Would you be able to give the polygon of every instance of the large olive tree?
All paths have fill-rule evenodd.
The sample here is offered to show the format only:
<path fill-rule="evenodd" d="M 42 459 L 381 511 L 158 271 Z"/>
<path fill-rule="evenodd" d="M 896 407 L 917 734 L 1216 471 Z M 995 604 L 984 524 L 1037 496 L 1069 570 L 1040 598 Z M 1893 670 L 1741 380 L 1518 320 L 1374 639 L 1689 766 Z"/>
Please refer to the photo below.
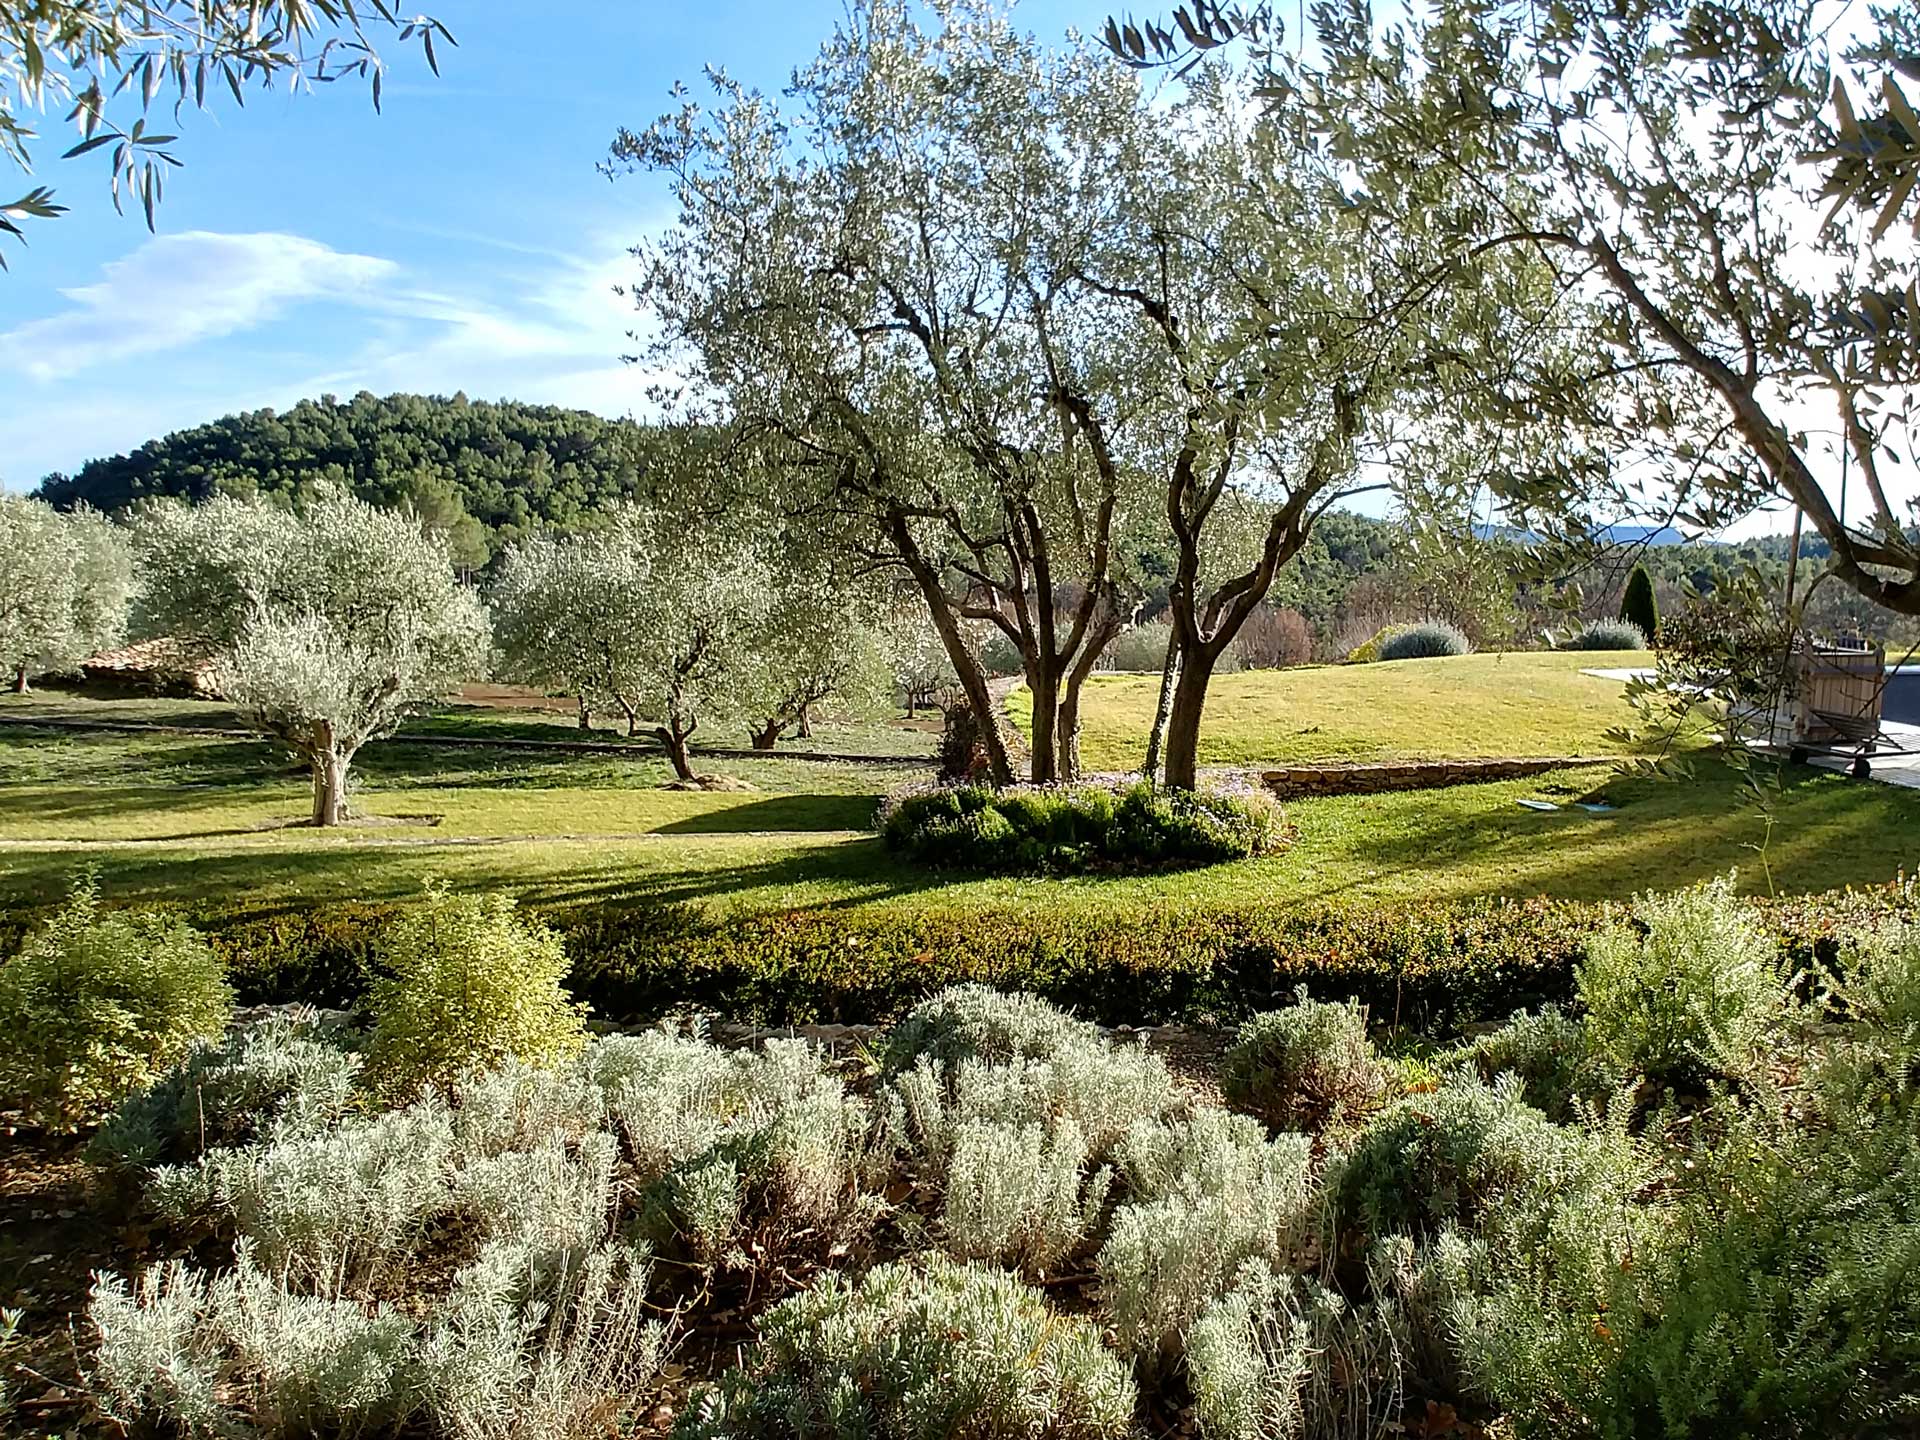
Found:
<path fill-rule="evenodd" d="M 1136 603 L 1122 560 L 1126 527 L 1153 522 L 1151 495 L 1138 468 L 1109 442 L 1108 429 L 1135 407 L 1130 335 L 1112 327 L 1111 307 L 1071 279 L 1113 224 L 1123 196 L 1115 180 L 1150 163 L 1143 103 L 1133 79 L 1088 53 L 1046 54 L 988 13 L 955 6 L 938 34 L 925 33 L 895 0 L 860 5 L 797 80 L 790 113 L 718 76 L 714 110 L 690 104 L 643 132 L 620 135 L 614 161 L 667 172 L 682 210 L 677 225 L 643 253 L 638 295 L 666 357 L 776 456 L 786 505 L 918 588 L 981 727 L 996 778 L 1012 778 L 1007 748 L 968 621 L 993 625 L 1017 648 L 1034 702 L 1031 777 L 1051 781 L 1076 770 L 1079 688 Z"/>
<path fill-rule="evenodd" d="M 1714 528 L 1769 503 L 1796 506 L 1830 547 L 1829 574 L 1880 605 L 1920 614 L 1920 544 L 1915 544 L 1912 460 L 1920 370 L 1920 254 L 1912 241 L 1920 172 L 1920 117 L 1900 78 L 1920 75 L 1920 11 L 1804 0 L 1425 0 L 1386 22 L 1357 0 L 1315 6 L 1315 46 L 1276 46 L 1266 12 L 1190 4 L 1175 27 L 1114 28 L 1109 44 L 1139 65 L 1250 37 L 1278 89 L 1306 108 L 1331 151 L 1353 170 L 1354 207 L 1384 223 L 1434 232 L 1445 250 L 1374 306 L 1382 320 L 1424 305 L 1462 264 L 1497 251 L 1526 251 L 1554 273 L 1559 304 L 1546 323 L 1578 340 L 1589 362 L 1545 371 L 1484 367 L 1476 401 L 1490 414 L 1556 413 L 1595 441 L 1579 473 L 1527 465 L 1489 479 L 1514 508 L 1578 535 L 1598 520 L 1641 514 Z"/>
<path fill-rule="evenodd" d="M 138 512 L 133 529 L 142 592 L 138 613 L 141 627 L 211 653 L 217 687 L 256 728 L 280 741 L 311 770 L 314 825 L 337 825 L 347 818 L 347 786 L 351 763 L 365 742 L 391 732 L 410 710 L 485 672 L 489 645 L 485 611 L 473 593 L 458 583 L 443 537 L 423 533 L 416 520 L 329 490 L 296 511 L 222 496 L 197 506 L 165 501 Z"/>

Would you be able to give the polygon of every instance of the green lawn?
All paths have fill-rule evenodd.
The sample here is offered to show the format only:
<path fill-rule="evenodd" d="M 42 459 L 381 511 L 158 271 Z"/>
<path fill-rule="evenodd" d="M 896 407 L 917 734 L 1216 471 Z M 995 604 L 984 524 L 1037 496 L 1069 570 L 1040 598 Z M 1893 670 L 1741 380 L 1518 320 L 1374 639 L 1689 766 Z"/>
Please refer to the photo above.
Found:
<path fill-rule="evenodd" d="M 1293 668 L 1219 675 L 1212 684 L 1202 730 L 1200 763 L 1220 766 L 1427 758 L 1614 755 L 1623 748 L 1605 737 L 1607 729 L 1630 720 L 1620 683 L 1580 674 L 1583 669 L 1632 667 L 1652 663 L 1644 652 L 1474 654 L 1455 658 Z M 1092 677 L 1083 700 L 1082 756 L 1090 770 L 1125 770 L 1139 765 L 1157 698 L 1157 675 L 1119 674 Z M 1023 687 L 1010 698 L 1009 709 L 1024 731 L 1030 729 L 1031 701 Z"/>
<path fill-rule="evenodd" d="M 614 757 L 623 770 L 592 759 L 575 770 L 544 755 L 377 745 L 369 748 L 360 803 L 373 817 L 439 815 L 439 824 L 390 823 L 324 832 L 284 826 L 305 809 L 305 785 L 267 745 L 192 737 L 76 736 L 0 728 L 0 904 L 46 900 L 81 866 L 96 867 L 110 896 L 205 901 L 244 911 L 272 911 L 319 899 L 404 897 L 432 878 L 461 887 L 505 886 L 543 903 L 676 901 L 760 909 L 823 905 L 1060 905 L 1113 914 L 1206 901 L 1360 902 L 1537 893 L 1592 899 L 1684 883 L 1739 865 L 1746 889 L 1764 888 L 1757 851 L 1767 832 L 1728 771 L 1707 763 L 1693 783 L 1611 779 L 1605 771 L 1564 771 L 1531 780 L 1437 791 L 1306 800 L 1287 807 L 1296 842 L 1281 855 L 1242 864 L 1154 877 L 946 881 L 898 864 L 865 829 L 884 772 L 779 760 L 732 762 L 764 788 L 750 795 L 661 791 L 658 762 Z M 1768 858 L 1783 891 L 1882 881 L 1920 861 L 1920 793 L 1796 769 L 1778 803 Z M 1622 807 L 1614 814 L 1530 811 L 1514 803 L 1525 796 L 1573 797 L 1600 783 Z"/>

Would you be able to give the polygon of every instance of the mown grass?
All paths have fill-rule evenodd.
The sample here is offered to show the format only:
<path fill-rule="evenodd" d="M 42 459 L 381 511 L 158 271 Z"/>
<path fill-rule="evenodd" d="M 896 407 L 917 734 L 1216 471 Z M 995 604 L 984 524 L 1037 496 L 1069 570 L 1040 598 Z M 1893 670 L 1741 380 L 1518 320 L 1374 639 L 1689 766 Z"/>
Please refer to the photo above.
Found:
<path fill-rule="evenodd" d="M 1820 772 L 1794 769 L 1774 802 L 1772 835 L 1733 773 L 1706 763 L 1692 782 L 1607 779 L 1607 771 L 1562 771 L 1532 780 L 1424 792 L 1316 799 L 1288 806 L 1295 842 L 1278 856 L 1201 870 L 1126 878 L 972 879 L 937 876 L 905 865 L 862 830 L 872 796 L 821 793 L 730 795 L 587 787 L 464 791 L 423 781 L 362 796 L 377 814 L 439 810 L 442 824 L 231 832 L 233 819 L 297 815 L 304 795 L 294 783 L 246 795 L 105 784 L 0 781 L 0 904 L 35 904 L 54 897 L 77 868 L 93 867 L 110 898 L 184 901 L 259 914 L 324 900 L 406 898 L 430 880 L 462 888 L 506 888 L 542 905 L 695 905 L 712 909 L 783 910 L 818 906 L 1065 907 L 1093 918 L 1204 904 L 1421 902 L 1498 895 L 1599 899 L 1688 883 L 1739 866 L 1744 890 L 1802 892 L 1887 880 L 1920 859 L 1920 794 Z M 1515 801 L 1532 796 L 1571 798 L 1602 782 L 1620 808 L 1612 814 L 1528 811 Z"/>
<path fill-rule="evenodd" d="M 1644 652 L 1553 652 L 1473 655 L 1441 659 L 1302 667 L 1216 676 L 1211 688 L 1201 738 L 1200 763 L 1221 766 L 1343 761 L 1533 756 L 1577 757 L 1618 754 L 1624 749 L 1604 732 L 1632 719 L 1619 682 L 1580 674 L 1583 669 L 1632 667 L 1652 663 Z M 1158 694 L 1158 676 L 1116 673 L 1092 678 L 1083 701 L 1082 759 L 1093 770 L 1125 770 L 1139 765 Z M 1031 699 L 1022 688 L 1010 697 L 1007 708 L 1024 731 L 1030 730 Z"/>

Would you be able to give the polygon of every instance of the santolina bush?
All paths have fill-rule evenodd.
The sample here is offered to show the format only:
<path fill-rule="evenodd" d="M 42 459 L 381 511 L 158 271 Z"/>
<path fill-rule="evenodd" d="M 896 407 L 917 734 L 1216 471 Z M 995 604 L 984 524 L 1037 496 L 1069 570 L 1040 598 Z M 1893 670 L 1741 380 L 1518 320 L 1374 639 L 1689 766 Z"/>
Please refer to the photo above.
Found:
<path fill-rule="evenodd" d="M 1212 790 L 1191 792 L 1158 788 L 1143 780 L 1119 789 L 1090 783 L 1063 787 L 993 787 L 970 785 L 910 793 L 885 802 L 877 822 L 888 847 L 929 868 L 997 872 L 1143 870 L 1215 864 L 1255 856 L 1278 846 L 1282 832 L 1279 808 L 1264 792 Z"/>

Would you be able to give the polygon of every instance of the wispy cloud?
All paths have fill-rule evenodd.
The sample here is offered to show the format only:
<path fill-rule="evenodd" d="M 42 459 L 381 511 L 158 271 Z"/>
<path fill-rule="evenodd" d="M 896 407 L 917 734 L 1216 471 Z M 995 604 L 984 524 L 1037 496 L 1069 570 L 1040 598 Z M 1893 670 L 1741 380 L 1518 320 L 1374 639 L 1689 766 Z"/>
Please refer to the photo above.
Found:
<path fill-rule="evenodd" d="M 16 487 L 165 433 L 239 410 L 288 405 L 323 393 L 452 392 L 585 408 L 611 416 L 649 413 L 648 385 L 661 376 L 622 363 L 637 315 L 613 287 L 631 276 L 624 238 L 590 234 L 577 237 L 578 253 L 532 250 L 448 277 L 373 254 L 345 252 L 297 235 L 194 233 L 152 240 L 103 268 L 97 281 L 60 293 L 65 305 L 0 334 L 0 377 L 17 374 L 21 383 L 0 383 L 0 478 Z"/>
<path fill-rule="evenodd" d="M 0 370 L 12 370 L 41 381 L 59 380 L 105 364 L 166 351 L 256 328 L 299 302 L 322 299 L 361 299 L 399 272 L 393 261 L 340 251 L 301 236 L 279 233 L 227 234 L 198 231 L 153 238 L 124 258 L 104 266 L 100 282 L 60 292 L 70 305 L 56 313 L 24 323 L 0 335 Z"/>

